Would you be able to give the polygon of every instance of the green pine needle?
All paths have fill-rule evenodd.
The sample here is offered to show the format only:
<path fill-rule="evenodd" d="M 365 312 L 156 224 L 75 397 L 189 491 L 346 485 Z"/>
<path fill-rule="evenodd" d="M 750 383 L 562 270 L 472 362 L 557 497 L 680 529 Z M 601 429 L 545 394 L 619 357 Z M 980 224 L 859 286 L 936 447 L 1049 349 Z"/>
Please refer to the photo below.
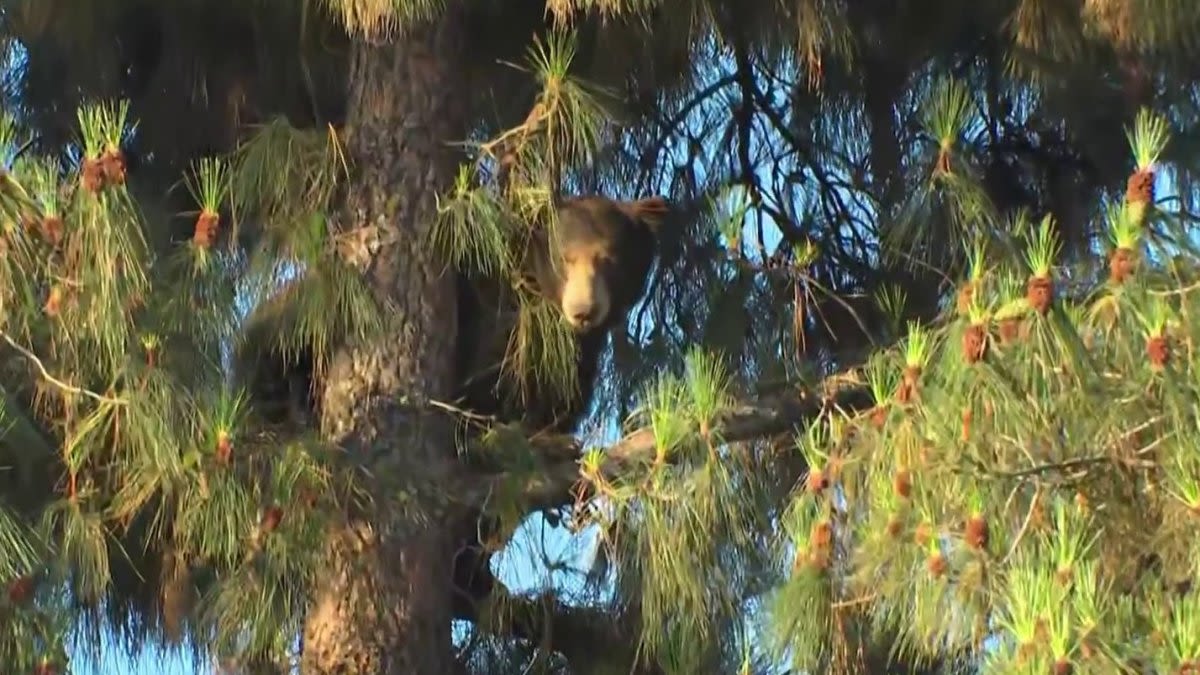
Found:
<path fill-rule="evenodd" d="M 1157 163 L 1167 144 L 1169 136 L 1169 129 L 1165 117 L 1144 108 L 1137 113 L 1132 130 L 1125 131 L 1130 147 L 1135 159 L 1136 166 L 1139 171 L 1152 170 Z"/>
<path fill-rule="evenodd" d="M 722 187 L 718 195 L 708 198 L 708 211 L 711 216 L 717 232 L 724 238 L 731 250 L 740 251 L 743 230 L 747 216 L 752 206 L 748 192 L 743 186 L 736 185 Z"/>
<path fill-rule="evenodd" d="M 132 128 L 127 128 L 127 120 L 129 108 L 129 102 L 125 100 L 114 102 L 93 103 L 81 107 L 77 113 L 83 144 L 84 156 L 89 159 L 96 159 L 106 152 L 119 151 L 123 137 L 127 132 L 131 132 Z"/>
<path fill-rule="evenodd" d="M 433 246 L 439 250 L 455 268 L 468 273 L 507 278 L 515 268 L 513 250 L 510 243 L 520 234 L 500 204 L 482 188 L 470 189 L 471 177 L 466 167 L 461 167 L 450 195 L 439 199 L 438 207 L 439 217 L 430 231 Z"/>
<path fill-rule="evenodd" d="M 187 186 L 189 191 L 205 213 L 217 213 L 229 195 L 231 188 L 229 180 L 229 169 L 228 162 L 222 157 L 206 157 L 201 159 L 188 177 Z"/>
<path fill-rule="evenodd" d="M 1189 594 L 1175 600 L 1172 604 L 1170 627 L 1167 638 L 1173 655 L 1179 664 L 1190 661 L 1194 663 L 1200 659 L 1200 599 L 1193 595 Z"/>
<path fill-rule="evenodd" d="M 904 354 L 905 366 L 909 368 L 925 368 L 931 355 L 930 342 L 930 337 L 923 327 L 915 322 L 909 322 Z"/>
<path fill-rule="evenodd" d="M 348 174 L 349 169 L 343 148 L 334 130 L 300 130 L 293 127 L 283 118 L 275 118 L 264 125 L 238 148 L 229 166 L 231 204 L 238 219 L 259 221 L 284 253 L 289 253 L 288 232 L 313 213 L 326 211 L 337 188 Z"/>
<path fill-rule="evenodd" d="M 1133 310 L 1147 337 L 1157 337 L 1163 335 L 1172 318 L 1170 307 L 1166 304 L 1160 296 L 1149 302 L 1148 310 L 1144 312 L 1135 307 Z"/>
<path fill-rule="evenodd" d="M 927 129 L 937 142 L 942 151 L 950 151 L 958 141 L 960 136 L 969 124 L 969 114 L 970 98 L 964 83 L 954 79 L 944 79 L 937 84 L 930 98 L 930 103 L 924 114 L 924 121 Z"/>
<path fill-rule="evenodd" d="M 1053 507 L 1053 515 L 1054 529 L 1048 543 L 1057 570 L 1073 570 L 1089 551 L 1097 536 L 1087 532 L 1088 519 L 1082 518 L 1061 500 L 1056 500 Z"/>
<path fill-rule="evenodd" d="M 671 452 L 676 449 L 689 434 L 690 430 L 686 422 L 678 413 L 685 399 L 685 394 L 681 386 L 674 378 L 663 377 L 654 381 L 649 387 L 644 397 L 645 415 L 654 434 L 656 450 L 656 462 L 661 463 L 671 459 Z"/>
<path fill-rule="evenodd" d="M 400 2 L 393 0 L 320 0 L 322 6 L 337 18 L 348 31 L 365 39 L 374 40 L 396 39 L 410 29 L 417 29 L 441 12 L 445 5 L 445 0 L 407 0 Z"/>
<path fill-rule="evenodd" d="M 879 354 L 874 354 L 863 371 L 873 397 L 877 405 L 885 405 L 901 382 L 901 373 L 895 368 L 887 357 Z"/>
<path fill-rule="evenodd" d="M 1110 205 L 1106 212 L 1106 221 L 1108 226 L 1109 238 L 1115 248 L 1136 251 L 1142 235 L 1142 228 L 1129 212 L 1127 204 L 1123 201 L 1117 204 Z"/>
<path fill-rule="evenodd" d="M 1056 238 L 1054 224 L 1051 217 L 1048 213 L 1042 220 L 1026 252 L 1026 260 L 1031 271 L 1032 276 L 1036 278 L 1049 277 L 1053 263 L 1061 249 L 1061 245 Z"/>
<path fill-rule="evenodd" d="M 890 335 L 899 336 L 904 314 L 904 310 L 908 302 L 908 297 L 903 288 L 895 284 L 888 284 L 878 290 L 876 296 L 876 303 L 886 318 Z"/>
<path fill-rule="evenodd" d="M 26 574 L 35 569 L 37 558 L 31 538 L 33 534 L 17 520 L 4 504 L 0 502 L 0 580 L 6 582 Z M 5 421 L 0 417 L 0 425 Z"/>
<path fill-rule="evenodd" d="M 1168 492 L 1186 508 L 1200 511 L 1200 457 L 1188 454 L 1177 457 L 1164 468 L 1169 485 Z"/>
<path fill-rule="evenodd" d="M 733 399 L 728 395 L 729 380 L 722 361 L 716 356 L 694 349 L 685 355 L 686 386 L 688 410 L 698 423 L 702 430 L 716 429 L 717 416 L 723 412 Z"/>
<path fill-rule="evenodd" d="M 570 72 L 576 53 L 576 39 L 574 33 L 554 31 L 544 40 L 537 37 L 528 54 L 529 65 L 543 89 L 534 108 L 542 113 L 533 119 L 538 129 L 544 133 L 545 143 L 539 147 L 539 154 L 554 172 L 559 167 L 588 164 L 599 143 L 601 126 L 608 120 L 608 115 L 593 87 L 574 76 Z"/>

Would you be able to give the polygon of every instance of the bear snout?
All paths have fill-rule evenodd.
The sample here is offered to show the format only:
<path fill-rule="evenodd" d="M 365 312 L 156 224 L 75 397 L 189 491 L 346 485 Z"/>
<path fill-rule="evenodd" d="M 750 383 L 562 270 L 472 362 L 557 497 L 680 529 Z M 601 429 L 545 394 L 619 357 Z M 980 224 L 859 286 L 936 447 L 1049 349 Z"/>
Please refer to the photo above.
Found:
<path fill-rule="evenodd" d="M 568 321 L 574 326 L 581 329 L 586 329 L 597 323 L 596 310 L 594 306 L 586 304 L 577 304 L 568 308 L 564 308 Z"/>
<path fill-rule="evenodd" d="M 602 324 L 609 314 L 610 302 L 608 290 L 599 275 L 590 275 L 589 279 L 578 279 L 574 280 L 569 277 L 563 288 L 561 303 L 561 309 L 568 323 L 578 332 L 588 331 Z"/>

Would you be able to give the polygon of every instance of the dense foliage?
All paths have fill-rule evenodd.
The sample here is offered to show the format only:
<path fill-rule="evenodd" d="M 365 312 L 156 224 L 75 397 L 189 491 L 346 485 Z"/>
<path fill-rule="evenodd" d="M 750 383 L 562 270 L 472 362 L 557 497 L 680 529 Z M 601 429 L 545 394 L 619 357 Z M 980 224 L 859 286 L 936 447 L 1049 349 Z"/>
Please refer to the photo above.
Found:
<path fill-rule="evenodd" d="M 279 439 L 266 430 L 247 431 L 249 409 L 239 384 L 230 380 L 221 355 L 236 325 L 235 280 L 271 282 L 274 262 L 233 264 L 226 253 L 212 247 L 211 231 L 219 226 L 231 187 L 228 160 L 204 159 L 187 179 L 199 204 L 194 237 L 164 256 L 149 245 L 147 219 L 126 186 L 121 140 L 129 128 L 125 104 L 97 104 L 80 110 L 82 144 L 79 168 L 68 170 L 53 156 L 21 155 L 5 175 L 2 334 L 12 356 L 4 382 L 5 448 L 15 470 L 8 474 L 4 563 L 9 589 L 0 661 L 21 665 L 44 656 L 61 661 L 65 627 L 83 625 L 97 648 L 99 631 L 127 626 L 128 607 L 103 600 L 116 588 L 131 593 L 149 569 L 161 574 L 161 594 L 128 599 L 161 607 L 167 634 L 178 636 L 185 622 L 198 634 L 214 630 L 218 652 L 224 640 L 241 640 L 244 626 L 261 627 L 249 637 L 252 650 L 287 647 L 301 615 L 328 504 L 339 496 L 337 472 L 312 441 Z M 307 288 L 320 299 L 318 331 L 344 328 L 354 317 L 353 278 L 331 274 L 328 283 Z M 194 608 L 192 569 L 201 565 L 222 582 Z M 10 116 L 3 127 L 10 156 L 26 141 Z M 254 154 L 238 163 L 244 177 Z"/>
<path fill-rule="evenodd" d="M 772 605 L 785 643 L 808 664 L 831 649 L 808 623 L 820 616 L 833 628 L 841 606 L 852 605 L 865 616 L 861 627 L 900 632 L 899 649 L 907 653 L 976 652 L 986 672 L 1187 672 L 1199 656 L 1197 598 L 1189 591 L 1200 564 L 1194 539 L 1197 515 L 1195 313 L 1195 243 L 1175 215 L 1152 206 L 1157 163 L 1167 134 L 1165 121 L 1144 112 L 1130 137 L 1137 162 L 1124 199 L 1109 205 L 1109 239 L 1093 259 L 1063 265 L 1054 221 L 1048 215 L 1038 226 L 1021 217 L 973 241 L 970 271 L 948 312 L 952 319 L 935 330 L 909 324 L 900 350 L 872 358 L 863 371 L 877 405 L 850 419 L 835 411 L 799 442 L 811 470 L 783 522 L 796 549 L 792 576 Z M 954 153 L 952 138 L 942 152 Z"/>
<path fill-rule="evenodd" d="M 628 672 L 627 653 L 600 645 L 634 642 L 663 672 L 880 670 L 889 651 L 908 667 L 1020 672 L 1182 672 L 1200 660 L 1200 603 L 1190 588 L 1200 570 L 1200 433 L 1196 256 L 1197 8 L 1168 0 L 994 0 L 987 2 L 560 2 L 473 6 L 465 84 L 474 134 L 457 183 L 438 199 L 441 218 L 428 245 L 460 269 L 499 275 L 523 298 L 511 368 L 569 375 L 555 310 L 523 290 L 512 256 L 526 225 L 546 217 L 552 193 L 669 194 L 677 216 L 644 306 L 613 340 L 593 421 L 624 424 L 625 440 L 566 457 L 516 433 L 494 433 L 463 453 L 488 465 L 489 506 L 510 531 L 534 511 L 601 540 L 585 569 L 582 601 L 560 586 L 535 599 L 497 592 L 462 651 L 474 671 Z M 161 641 L 262 666 L 287 659 L 315 587 L 327 528 L 369 501 L 422 512 L 421 478 L 373 476 L 329 449 L 316 428 L 269 425 L 248 401 L 244 349 L 270 343 L 289 354 L 313 348 L 321 362 L 347 340 L 383 340 L 387 317 L 339 255 L 339 200 L 355 178 L 341 127 L 352 45 L 420 30 L 458 3 L 325 0 L 319 3 L 111 2 L 65 17 L 44 1 L 11 0 L 1 20 L 11 65 L 0 132 L 0 370 L 0 663 L 18 672 L 64 664 L 68 633 L 116 631 L 130 648 Z M 577 480 L 575 505 L 551 487 Z"/>

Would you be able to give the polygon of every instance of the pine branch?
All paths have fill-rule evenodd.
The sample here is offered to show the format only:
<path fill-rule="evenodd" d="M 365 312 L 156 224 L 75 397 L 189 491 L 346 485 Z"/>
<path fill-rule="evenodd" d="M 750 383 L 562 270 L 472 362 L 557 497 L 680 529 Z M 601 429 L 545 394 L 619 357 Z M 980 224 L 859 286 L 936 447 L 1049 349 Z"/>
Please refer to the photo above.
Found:
<path fill-rule="evenodd" d="M 718 419 L 713 431 L 726 443 L 746 442 L 795 431 L 825 410 L 839 408 L 849 412 L 864 410 L 874 404 L 873 396 L 855 367 L 829 377 L 818 386 L 739 403 L 729 407 Z M 579 461 L 582 449 L 574 438 L 559 436 L 531 439 L 531 444 L 545 469 L 525 482 L 524 497 L 531 510 L 550 508 L 572 503 L 576 486 L 581 480 Z M 599 474 L 611 482 L 637 471 L 637 467 L 646 466 L 654 459 L 656 448 L 654 432 L 647 426 L 631 432 L 603 453 L 604 459 Z M 511 479 L 507 474 L 486 474 L 463 494 L 470 495 L 474 505 L 481 507 L 488 494 L 500 489 L 500 484 Z"/>

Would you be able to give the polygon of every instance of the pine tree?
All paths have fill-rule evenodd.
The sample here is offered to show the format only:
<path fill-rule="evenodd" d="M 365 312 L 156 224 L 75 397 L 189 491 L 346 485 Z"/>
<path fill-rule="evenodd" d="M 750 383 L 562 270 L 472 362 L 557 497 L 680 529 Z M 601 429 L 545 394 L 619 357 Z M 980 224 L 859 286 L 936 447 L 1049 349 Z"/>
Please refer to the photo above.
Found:
<path fill-rule="evenodd" d="M 0 198 L 0 336 L 4 341 L 0 495 L 0 662 L 24 672 L 62 665 L 66 629 L 119 630 L 130 645 L 189 637 L 198 651 L 269 669 L 303 635 L 303 672 L 459 673 L 449 634 L 453 617 L 476 625 L 464 655 L 470 670 L 641 672 L 766 672 L 784 654 L 797 670 L 883 672 L 889 651 L 914 669 L 962 666 L 990 672 L 1182 672 L 1200 657 L 1195 603 L 1197 482 L 1193 219 L 1194 41 L 1200 10 L 1172 2 L 835 3 L 539 3 L 394 2 L 95 4 L 65 18 L 49 2 L 5 2 L 3 32 L 27 50 L 10 88 L 0 143 L 8 152 Z M 641 319 L 614 336 L 597 414 L 628 421 L 622 441 L 597 449 L 500 426 L 463 447 L 445 414 L 453 378 L 454 298 L 443 265 L 497 275 L 523 299 L 512 354 L 516 374 L 569 375 L 553 309 L 522 293 L 508 246 L 513 231 L 539 218 L 553 192 L 670 193 L 678 217 Z M 539 508 L 601 533 L 590 586 L 614 585 L 613 598 L 580 605 L 492 590 L 465 613 L 451 602 L 448 560 L 480 509 L 499 517 L 498 539 Z M 318 420 L 255 406 L 255 365 L 265 350 L 316 363 Z M 1178 205 L 1157 198 L 1165 177 L 1175 178 Z"/>

